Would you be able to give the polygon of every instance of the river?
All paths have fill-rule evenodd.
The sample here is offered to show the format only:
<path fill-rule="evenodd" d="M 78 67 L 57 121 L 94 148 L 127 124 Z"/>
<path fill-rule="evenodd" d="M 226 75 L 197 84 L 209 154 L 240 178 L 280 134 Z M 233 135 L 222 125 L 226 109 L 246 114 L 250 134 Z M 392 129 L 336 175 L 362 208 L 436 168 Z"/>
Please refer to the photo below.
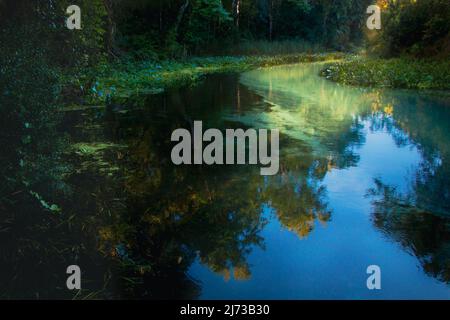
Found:
<path fill-rule="evenodd" d="M 2 271 L 0 296 L 26 298 L 78 298 L 321 299 L 450 299 L 450 99 L 448 94 L 382 89 L 366 89 L 341 86 L 318 76 L 322 62 L 264 68 L 240 74 L 211 75 L 197 86 L 169 90 L 157 95 L 138 95 L 111 103 L 105 108 L 79 107 L 66 109 L 60 126 L 61 136 L 70 144 L 63 162 L 44 170 L 49 176 L 57 171 L 64 172 L 61 179 L 42 184 L 29 203 L 16 203 L 16 215 L 24 218 L 0 232 L 4 239 L 0 261 Z M 169 140 L 174 129 L 190 128 L 195 120 L 203 120 L 203 128 L 256 128 L 280 130 L 280 170 L 276 176 L 260 176 L 260 165 L 173 165 L 170 155 L 174 143 Z M 82 291 L 74 293 L 65 288 L 66 268 L 75 263 L 82 271 Z M 381 290 L 369 290 L 367 268 L 372 265 L 380 266 Z"/>

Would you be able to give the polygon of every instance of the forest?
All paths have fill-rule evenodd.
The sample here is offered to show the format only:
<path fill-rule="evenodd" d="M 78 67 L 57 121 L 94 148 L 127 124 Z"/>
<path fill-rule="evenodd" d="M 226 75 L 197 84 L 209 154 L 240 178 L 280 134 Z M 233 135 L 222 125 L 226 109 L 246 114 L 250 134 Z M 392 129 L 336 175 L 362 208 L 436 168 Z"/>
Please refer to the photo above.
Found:
<path fill-rule="evenodd" d="M 393 136 L 397 146 L 412 144 L 422 159 L 409 194 L 400 194 L 398 189 L 377 180 L 366 197 L 373 196 L 373 225 L 416 255 L 425 273 L 446 284 L 450 283 L 449 220 L 448 112 L 450 81 L 450 2 L 446 0 L 0 0 L 0 145 L 0 298 L 198 298 L 202 287 L 186 274 L 195 259 L 225 279 L 251 279 L 250 248 L 264 248 L 262 231 L 268 222 L 262 212 L 271 206 L 280 224 L 303 240 L 319 226 L 332 223 L 332 215 L 322 183 L 329 172 L 358 166 L 359 156 L 352 150 L 364 144 L 361 120 L 373 130 L 378 126 Z M 342 110 L 304 113 L 305 132 L 288 135 L 293 125 L 280 132 L 284 159 L 280 164 L 281 180 L 267 180 L 253 173 L 259 168 L 181 168 L 170 165 L 170 132 L 204 116 L 212 125 L 237 125 L 233 113 L 223 116 L 223 110 L 235 105 L 245 122 L 252 105 L 262 113 L 293 101 L 284 96 L 292 93 L 287 80 L 295 71 L 278 72 L 276 68 L 296 64 L 318 65 L 314 87 L 301 71 L 295 76 L 306 84 L 297 91 L 322 87 L 338 84 L 326 97 L 319 95 L 319 104 L 339 104 Z M 88 281 L 79 293 L 61 289 L 67 265 L 83 264 Z M 367 29 L 368 6 L 375 4 L 381 9 L 381 30 Z M 80 7 L 81 29 L 68 29 L 68 6 Z M 422 109 L 430 94 L 441 109 L 433 112 Z M 342 88 L 362 89 L 359 99 L 350 91 L 348 100 L 337 93 Z M 280 112 L 277 124 L 284 125 L 292 119 Z M 277 82 L 286 86 L 278 95 L 273 93 Z M 274 67 L 268 83 L 264 70 Z M 263 70 L 259 79 L 250 78 L 256 70 Z M 402 89 L 418 95 L 410 99 Z M 260 87 L 261 83 L 271 90 L 268 94 Z M 388 90 L 401 90 L 395 96 Z M 408 105 L 399 111 L 395 105 Z M 236 74 L 246 74 L 239 81 Z M 43 276 L 35 280 L 36 271 Z"/>

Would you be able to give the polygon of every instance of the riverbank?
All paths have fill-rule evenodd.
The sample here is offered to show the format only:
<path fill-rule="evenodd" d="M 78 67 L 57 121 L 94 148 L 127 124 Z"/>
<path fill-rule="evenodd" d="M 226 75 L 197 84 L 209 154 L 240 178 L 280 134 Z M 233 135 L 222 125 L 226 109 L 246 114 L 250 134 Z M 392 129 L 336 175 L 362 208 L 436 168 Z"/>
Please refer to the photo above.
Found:
<path fill-rule="evenodd" d="M 353 57 L 353 58 L 329 64 L 322 70 L 321 75 L 332 81 L 343 84 L 356 86 L 390 88 L 425 90 L 450 90 L 450 61 L 440 60 L 420 60 L 408 58 L 399 58 L 389 59 L 373 58 Z"/>
<path fill-rule="evenodd" d="M 138 61 L 127 59 L 100 67 L 96 74 L 94 84 L 86 93 L 91 103 L 103 102 L 110 98 L 125 98 L 135 94 L 147 94 L 158 93 L 168 88 L 172 87 L 193 85 L 206 75 L 216 73 L 241 72 L 260 67 L 267 67 L 285 64 L 308 62 L 329 61 L 343 59 L 346 55 L 342 53 L 330 53 L 314 54 L 302 53 L 296 54 L 271 56 L 213 57 L 196 57 L 181 61 L 163 61 L 159 62 L 149 61 Z"/>

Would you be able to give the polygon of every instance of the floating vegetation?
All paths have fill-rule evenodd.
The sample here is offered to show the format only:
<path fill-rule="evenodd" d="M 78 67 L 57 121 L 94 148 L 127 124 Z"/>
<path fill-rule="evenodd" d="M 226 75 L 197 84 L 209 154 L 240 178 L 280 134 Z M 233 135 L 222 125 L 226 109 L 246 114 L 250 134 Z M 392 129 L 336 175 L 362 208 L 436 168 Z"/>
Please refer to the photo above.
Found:
<path fill-rule="evenodd" d="M 58 205 L 54 204 L 50 204 L 42 198 L 43 197 L 36 192 L 32 191 L 30 191 L 30 194 L 36 198 L 44 208 L 55 213 L 57 213 L 61 212 L 61 208 Z"/>
<path fill-rule="evenodd" d="M 450 62 L 445 60 L 439 61 L 417 60 L 401 58 L 389 59 L 372 59 L 356 58 L 330 64 L 321 71 L 321 75 L 330 80 L 340 83 L 350 85 L 368 87 L 380 87 L 393 88 L 446 90 L 450 89 Z"/>
<path fill-rule="evenodd" d="M 71 151 L 75 153 L 78 156 L 82 158 L 76 171 L 78 173 L 89 170 L 95 170 L 105 175 L 112 176 L 116 172 L 120 170 L 116 162 L 124 157 L 124 150 L 122 150 L 128 146 L 107 142 L 92 142 L 88 143 L 84 142 L 71 145 Z"/>

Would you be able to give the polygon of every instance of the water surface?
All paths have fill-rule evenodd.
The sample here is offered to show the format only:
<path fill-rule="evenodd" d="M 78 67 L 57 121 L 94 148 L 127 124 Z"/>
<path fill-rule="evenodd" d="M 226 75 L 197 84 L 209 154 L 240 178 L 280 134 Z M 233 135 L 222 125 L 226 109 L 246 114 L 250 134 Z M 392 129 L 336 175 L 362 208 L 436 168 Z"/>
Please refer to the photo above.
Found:
<path fill-rule="evenodd" d="M 406 91 L 361 89 L 340 86 L 317 76 L 322 64 L 301 64 L 255 70 L 248 73 L 210 76 L 198 86 L 171 90 L 159 95 L 138 95 L 124 101 L 114 101 L 107 106 L 75 108 L 64 112 L 59 135 L 69 143 L 63 159 L 38 171 L 48 175 L 47 183 L 32 188 L 47 204 L 58 204 L 59 213 L 42 209 L 41 203 L 34 198 L 14 203 L 12 218 L 1 222 L 0 229 L 0 297 L 34 298 L 297 299 L 363 299 L 450 298 L 450 125 L 450 102 L 447 96 Z M 280 172 L 275 176 L 261 176 L 259 165 L 176 166 L 171 163 L 171 134 L 177 127 L 191 129 L 195 120 L 203 120 L 203 128 L 263 128 L 280 130 Z M 66 289 L 66 267 L 73 264 L 80 265 L 83 277 L 83 289 L 76 294 Z M 381 290 L 368 291 L 366 267 L 378 264 L 382 271 Z"/>
<path fill-rule="evenodd" d="M 293 65 L 251 71 L 236 78 L 239 84 L 229 84 L 218 80 L 220 91 L 237 97 L 220 105 L 220 114 L 225 123 L 257 128 L 278 128 L 281 132 L 281 171 L 278 176 L 261 179 L 256 171 L 241 173 L 237 184 L 244 188 L 249 201 L 255 201 L 255 219 L 264 220 L 264 224 L 257 233 L 261 240 L 256 244 L 242 243 L 241 258 L 234 260 L 233 252 L 223 251 L 219 266 L 214 257 L 199 250 L 188 274 L 201 282 L 201 298 L 271 299 L 432 298 L 450 298 L 449 185 L 449 133 L 450 105 L 448 100 L 434 96 L 421 95 L 406 91 L 357 89 L 336 85 L 317 76 L 320 65 Z M 366 286 L 366 267 L 373 264 L 380 266 L 382 271 L 382 291 L 369 291 Z M 222 190 L 236 196 L 236 189 Z M 262 98 L 249 98 L 253 93 Z"/>

